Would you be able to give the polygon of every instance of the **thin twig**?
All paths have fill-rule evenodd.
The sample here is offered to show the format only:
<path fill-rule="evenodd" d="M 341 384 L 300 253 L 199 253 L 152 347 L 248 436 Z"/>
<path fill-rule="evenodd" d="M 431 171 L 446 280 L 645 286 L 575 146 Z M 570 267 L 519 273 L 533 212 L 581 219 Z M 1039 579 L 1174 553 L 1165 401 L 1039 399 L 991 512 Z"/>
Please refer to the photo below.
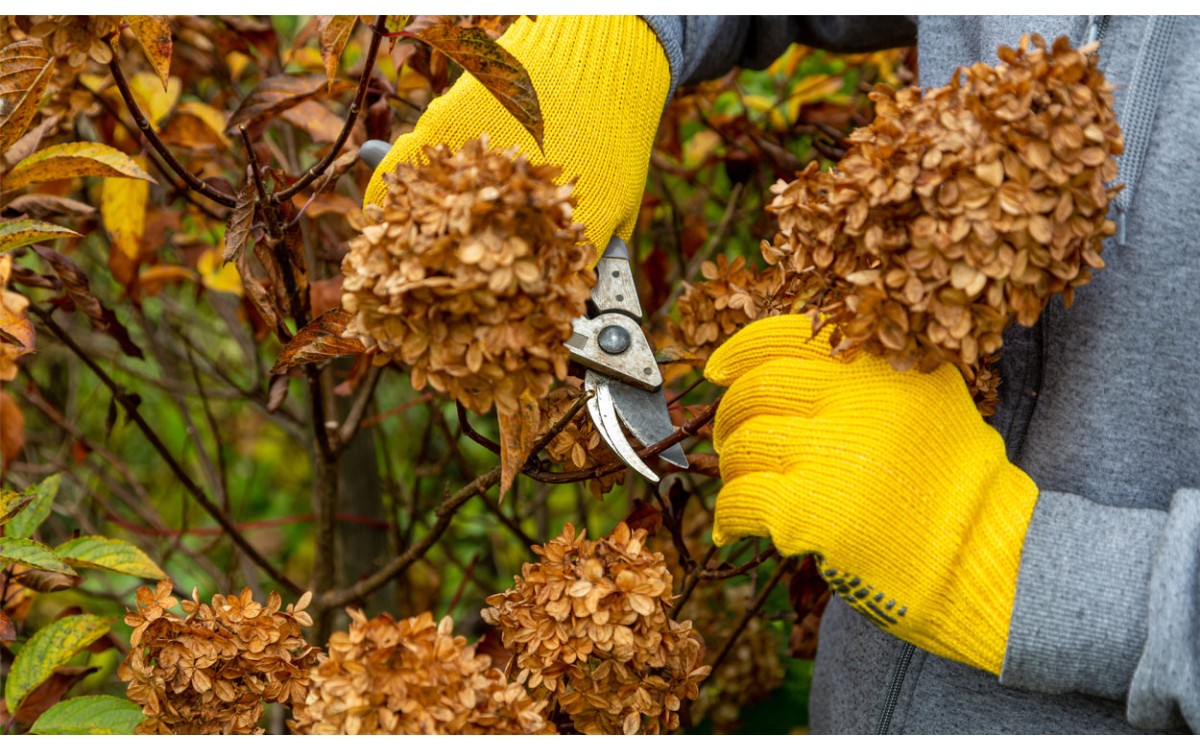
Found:
<path fill-rule="evenodd" d="M 133 118 L 136 125 L 156 152 L 171 169 L 192 189 L 213 201 L 229 208 L 236 207 L 236 198 L 207 184 L 188 171 L 175 157 L 161 140 L 138 105 L 121 70 L 118 58 L 114 55 L 109 64 L 109 69 L 125 103 Z"/>
<path fill-rule="evenodd" d="M 467 584 L 472 581 L 472 577 L 475 567 L 481 556 L 480 552 L 475 552 L 463 571 L 463 576 L 452 597 L 446 609 L 446 614 L 449 615 L 453 613 L 466 589 Z"/>
<path fill-rule="evenodd" d="M 485 448 L 494 454 L 499 455 L 501 452 L 500 446 L 496 443 L 475 430 L 470 423 L 466 410 L 461 402 L 455 402 L 459 424 L 463 433 L 473 441 L 479 445 Z"/>
<path fill-rule="evenodd" d="M 360 110 L 364 102 L 369 82 L 371 78 L 382 36 L 386 32 L 385 21 L 387 16 L 379 15 L 371 26 L 372 36 L 364 61 L 364 66 L 359 82 L 355 97 L 348 110 L 345 124 L 337 139 L 323 158 L 306 172 L 296 183 L 274 195 L 273 200 L 277 202 L 285 201 L 308 186 L 334 162 L 354 127 Z"/>
<path fill-rule="evenodd" d="M 768 596 L 781 579 L 793 566 L 793 561 L 789 559 L 780 563 L 772 575 L 759 592 L 753 603 L 743 614 L 735 626 L 729 637 L 712 663 L 712 671 L 716 672 L 721 664 L 731 651 L 736 642 L 750 621 L 757 615 L 764 605 Z"/>
<path fill-rule="evenodd" d="M 685 575 L 685 580 L 669 616 L 673 619 L 678 618 L 682 609 L 686 604 L 701 579 L 700 572 L 704 570 L 716 553 L 718 549 L 715 544 L 710 546 L 701 562 Z"/>
<path fill-rule="evenodd" d="M 298 596 L 304 590 L 285 575 L 269 561 L 240 533 L 235 522 L 219 506 L 214 503 L 178 462 L 156 432 L 138 411 L 139 397 L 127 391 L 110 377 L 89 354 L 82 349 L 67 332 L 54 321 L 51 313 L 31 305 L 30 310 L 36 314 L 53 335 L 74 352 L 93 372 L 112 394 L 114 399 L 124 408 L 128 419 L 136 425 L 187 491 L 196 501 L 228 534 L 232 542 L 245 553 L 257 566 L 291 593 Z"/>
<path fill-rule="evenodd" d="M 437 520 L 424 536 L 373 574 L 340 591 L 330 591 L 320 596 L 323 609 L 330 609 L 345 606 L 368 595 L 402 573 L 426 552 L 446 531 L 458 509 L 476 495 L 482 493 L 500 481 L 500 467 L 495 467 L 442 501 L 435 512 Z"/>
<path fill-rule="evenodd" d="M 344 450 L 364 423 L 363 418 L 371 402 L 372 398 L 384 368 L 370 367 L 366 377 L 366 382 L 360 385 L 358 393 L 338 431 L 337 440 L 338 451 Z"/>

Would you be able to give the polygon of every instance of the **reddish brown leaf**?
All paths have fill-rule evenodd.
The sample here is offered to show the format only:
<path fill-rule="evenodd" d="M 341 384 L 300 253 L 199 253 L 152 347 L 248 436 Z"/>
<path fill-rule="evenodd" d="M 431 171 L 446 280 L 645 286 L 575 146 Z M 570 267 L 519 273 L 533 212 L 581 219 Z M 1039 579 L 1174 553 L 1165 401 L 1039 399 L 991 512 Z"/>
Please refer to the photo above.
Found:
<path fill-rule="evenodd" d="M 172 36 L 170 27 L 166 16 L 145 16 L 132 15 L 124 17 L 131 30 L 142 46 L 148 60 L 161 80 L 165 89 L 167 85 L 172 48 Z"/>
<path fill-rule="evenodd" d="M 340 306 L 342 294 L 343 275 L 339 275 L 330 279 L 324 279 L 313 282 L 310 287 L 310 304 L 312 315 L 319 316 L 329 310 Z"/>
<path fill-rule="evenodd" d="M 230 118 L 226 131 L 236 133 L 239 125 L 250 125 L 273 117 L 292 107 L 325 91 L 334 92 L 340 91 L 353 87 L 346 81 L 333 81 L 327 85 L 323 76 L 316 74 L 306 76 L 284 75 L 273 76 L 264 80 L 255 87 Z"/>
<path fill-rule="evenodd" d="M 256 205 L 255 200 L 257 193 L 248 173 L 247 179 L 237 193 L 236 204 L 227 221 L 225 237 L 225 249 L 222 262 L 227 263 L 240 257 L 254 219 Z"/>
<path fill-rule="evenodd" d="M 14 642 L 16 638 L 15 626 L 9 616 L 2 610 L 0 610 L 0 643 L 8 644 Z"/>
<path fill-rule="evenodd" d="M 328 80 L 328 85 L 332 87 L 343 50 L 357 21 L 357 16 L 351 15 L 336 15 L 332 16 L 318 16 L 318 30 L 320 42 L 320 50 Z"/>
<path fill-rule="evenodd" d="M 0 391 L 0 466 L 7 467 L 10 462 L 19 456 L 25 445 L 24 417 L 19 407 L 7 392 Z"/>
<path fill-rule="evenodd" d="M 102 304 L 90 291 L 88 277 L 71 258 L 38 244 L 32 247 L 36 253 L 49 263 L 53 271 L 63 283 L 64 288 L 73 303 L 88 315 L 94 328 L 105 333 L 114 339 L 127 356 L 143 359 L 143 354 L 139 347 L 132 341 L 127 330 L 118 320 L 113 312 Z"/>
<path fill-rule="evenodd" d="M 534 139 L 540 149 L 543 145 L 543 120 L 536 92 L 527 72 L 519 61 L 480 28 L 462 28 L 453 23 L 443 23 L 417 31 L 402 31 L 399 35 L 422 41 L 451 59 L 472 75 L 509 111 Z"/>
<path fill-rule="evenodd" d="M 54 674 L 35 688 L 20 705 L 15 717 L 17 725 L 30 726 L 43 713 L 61 701 L 68 691 L 75 685 L 89 675 L 99 670 L 98 666 L 64 666 L 55 670 Z"/>
<path fill-rule="evenodd" d="M 360 353 L 366 350 L 364 344 L 359 339 L 342 337 L 347 324 L 352 320 L 353 316 L 341 308 L 334 308 L 325 313 L 300 330 L 296 335 L 282 350 L 271 371 L 273 375 L 281 374 L 292 368 L 312 363 L 320 363 L 336 357 Z"/>
<path fill-rule="evenodd" d="M 538 400 L 528 391 L 523 391 L 518 398 L 518 411 L 514 414 L 499 413 L 499 431 L 501 454 L 501 470 L 500 499 L 502 500 L 529 458 L 541 426 L 541 415 Z"/>

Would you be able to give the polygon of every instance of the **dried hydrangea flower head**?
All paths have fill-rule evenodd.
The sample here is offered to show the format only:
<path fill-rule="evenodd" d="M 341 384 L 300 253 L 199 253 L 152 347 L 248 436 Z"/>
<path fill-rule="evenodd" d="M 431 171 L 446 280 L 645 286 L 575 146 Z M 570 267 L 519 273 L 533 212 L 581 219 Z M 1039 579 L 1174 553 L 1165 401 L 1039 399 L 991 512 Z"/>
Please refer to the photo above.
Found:
<path fill-rule="evenodd" d="M 255 601 L 249 587 L 235 595 L 214 595 L 211 605 L 200 602 L 196 593 L 182 605 L 185 617 L 170 611 L 177 604 L 170 581 L 161 581 L 153 590 L 144 586 L 136 592 L 136 612 L 126 613 L 125 623 L 133 627 L 129 652 L 118 670 L 118 676 L 129 683 L 126 695 L 141 706 L 146 719 L 136 728 L 139 734 L 259 734 L 264 702 L 291 704 L 303 702 L 308 690 L 308 672 L 315 659 L 314 650 L 302 636 L 301 628 L 313 625 L 305 609 L 312 596 L 307 593 L 283 611 L 281 597 L 273 591 L 265 605 Z"/>
<path fill-rule="evenodd" d="M 508 682 L 503 672 L 491 666 L 491 658 L 476 653 L 463 636 L 454 636 L 452 619 L 446 616 L 437 624 L 428 612 L 398 622 L 386 614 L 369 620 L 359 610 L 348 610 L 351 620 L 348 630 L 331 635 L 327 650 L 311 673 L 311 686 L 306 702 L 295 705 L 291 729 L 300 734 L 554 734 L 554 726 L 544 718 L 547 702 L 532 700 L 523 685 Z"/>
<path fill-rule="evenodd" d="M 669 321 L 668 334 L 672 344 L 682 346 L 690 356 L 705 359 L 738 330 L 753 321 L 785 311 L 781 293 L 785 276 L 771 269 L 764 272 L 747 265 L 745 257 L 738 257 L 731 262 L 723 255 L 701 264 L 703 280 L 693 284 L 686 282 L 677 303 L 680 313 L 680 322 Z"/>
<path fill-rule="evenodd" d="M 502 413 L 516 413 L 519 395 L 528 390 L 535 399 L 547 395 L 554 380 L 566 377 L 568 357 L 564 344 L 571 334 L 571 320 L 583 313 L 595 276 L 590 268 L 597 254 L 585 240 L 582 225 L 572 222 L 572 185 L 555 185 L 558 167 L 532 164 L 513 150 L 501 153 L 488 151 L 486 135 L 453 153 L 445 146 L 426 148 L 424 165 L 401 164 L 384 178 L 388 189 L 382 206 L 367 206 L 365 223 L 344 260 L 343 307 L 355 316 L 345 331 L 373 349 L 376 365 L 395 360 L 409 366 L 414 387 L 433 386 L 481 414 L 495 404 Z"/>
<path fill-rule="evenodd" d="M 633 531 L 622 521 L 610 536 L 592 542 L 568 523 L 560 536 L 533 549 L 540 561 L 525 564 L 512 589 L 488 598 L 483 618 L 499 628 L 505 647 L 515 652 L 516 681 L 527 685 L 535 697 L 555 697 L 560 710 L 570 717 L 576 730 L 586 733 L 656 734 L 678 728 L 681 703 L 697 698 L 699 684 L 711 669 L 701 664 L 703 644 L 690 621 L 678 622 L 667 616 L 672 597 L 672 577 L 662 554 L 647 550 L 645 529 Z"/>
<path fill-rule="evenodd" d="M 1117 176 L 1116 156 L 1123 152 L 1123 141 L 1113 109 L 1112 89 L 1098 68 L 1094 45 L 1074 50 L 1064 37 L 1049 47 L 1037 36 L 1023 39 L 1018 49 L 1000 48 L 998 66 L 980 63 L 959 70 L 950 85 L 926 91 L 877 89 L 875 121 L 850 135 L 851 147 L 832 172 L 820 172 L 814 163 L 789 184 L 777 183 L 771 209 L 778 217 L 781 231 L 763 247 L 764 258 L 789 272 L 797 308 L 836 328 L 834 339 L 841 349 L 862 349 L 887 358 L 896 368 L 929 371 L 947 361 L 959 365 L 981 395 L 994 394 L 994 377 L 980 361 L 1000 349 L 1002 330 L 1013 320 L 1030 327 L 1053 295 L 1061 293 L 1069 305 L 1075 288 L 1090 280 L 1092 269 L 1102 268 L 1101 244 L 1116 229 L 1105 213 L 1117 190 L 1106 185 Z"/>
<path fill-rule="evenodd" d="M 119 31 L 122 17 L 109 15 L 67 16 L 14 16 L 19 27 L 30 36 L 42 40 L 45 47 L 51 54 L 72 69 L 79 70 L 90 60 L 106 66 L 113 58 L 113 48 L 108 39 Z"/>
<path fill-rule="evenodd" d="M 0 335 L 0 382 L 13 380 L 17 373 L 16 360 L 33 348 L 33 329 L 29 322 L 26 311 L 29 305 L 29 299 L 7 287 L 12 273 L 12 256 L 6 253 L 0 255 L 0 322 L 5 330 Z"/>

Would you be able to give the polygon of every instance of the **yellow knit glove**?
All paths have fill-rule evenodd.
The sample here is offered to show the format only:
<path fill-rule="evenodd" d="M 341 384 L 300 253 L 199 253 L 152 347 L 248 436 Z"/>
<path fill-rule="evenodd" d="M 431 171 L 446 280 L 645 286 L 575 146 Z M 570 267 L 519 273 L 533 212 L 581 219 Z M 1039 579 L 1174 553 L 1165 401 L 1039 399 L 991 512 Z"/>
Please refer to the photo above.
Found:
<path fill-rule="evenodd" d="M 715 417 L 714 438 L 724 485 L 717 499 L 714 539 L 720 546 L 747 535 L 769 536 L 784 554 L 817 553 L 823 574 L 838 594 L 880 627 L 925 650 L 998 674 L 1003 660 L 1023 541 L 1039 491 L 1031 479 L 1007 460 L 1001 436 L 980 418 L 959 372 L 948 364 L 931 374 L 897 372 L 881 358 L 862 354 L 849 363 L 831 358 L 827 328 L 814 338 L 804 315 L 786 315 L 754 323 L 732 337 L 710 358 L 704 375 L 714 383 L 730 386 Z"/>
<path fill-rule="evenodd" d="M 380 203 L 385 191 L 381 176 L 400 162 L 419 159 L 423 146 L 444 143 L 454 149 L 486 132 L 491 147 L 500 150 L 516 145 L 532 163 L 553 163 L 563 168 L 559 183 L 578 177 L 575 190 L 578 200 L 575 220 L 585 224 L 588 238 L 601 253 L 614 233 L 628 242 L 637 218 L 646 179 L 651 148 L 671 82 L 666 54 L 651 28 L 637 16 L 538 16 L 535 22 L 522 16 L 498 41 L 523 64 L 531 77 L 543 115 L 545 156 L 519 122 L 472 76 L 466 73 L 444 94 L 433 101 L 412 132 L 400 138 L 377 168 L 364 196 L 364 204 Z"/>

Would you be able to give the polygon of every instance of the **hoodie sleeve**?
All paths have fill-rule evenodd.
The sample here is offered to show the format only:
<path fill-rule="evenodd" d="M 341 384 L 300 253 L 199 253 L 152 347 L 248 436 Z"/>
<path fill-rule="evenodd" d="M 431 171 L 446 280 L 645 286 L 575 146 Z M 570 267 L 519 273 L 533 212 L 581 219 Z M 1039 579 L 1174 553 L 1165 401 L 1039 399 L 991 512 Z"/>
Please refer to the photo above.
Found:
<path fill-rule="evenodd" d="M 672 73 L 672 94 L 675 87 L 720 76 L 736 65 L 752 68 L 766 67 L 792 43 L 796 42 L 837 52 L 862 52 L 914 44 L 916 39 L 916 25 L 911 18 L 904 16 L 644 16 L 647 22 L 655 32 L 667 55 Z"/>
<path fill-rule="evenodd" d="M 1188 489 L 1175 492 L 1169 511 L 1108 507 L 1069 493 L 1042 492 L 1025 540 L 1001 681 L 1002 685 L 1052 693 L 1077 692 L 1127 701 L 1127 718 L 1134 726 L 1157 731 L 1187 728 L 1200 732 L 1200 491 Z"/>

